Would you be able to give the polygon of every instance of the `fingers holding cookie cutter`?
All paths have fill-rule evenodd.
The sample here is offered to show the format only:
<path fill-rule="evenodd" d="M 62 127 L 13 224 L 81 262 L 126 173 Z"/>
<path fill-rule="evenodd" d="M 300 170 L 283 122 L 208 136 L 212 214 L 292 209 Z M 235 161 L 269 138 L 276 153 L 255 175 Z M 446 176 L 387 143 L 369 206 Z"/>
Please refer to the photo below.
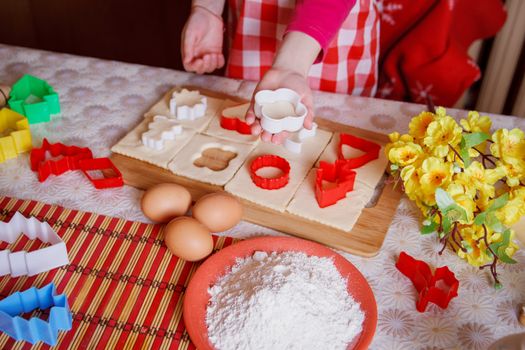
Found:
<path fill-rule="evenodd" d="M 255 114 L 259 118 L 262 129 L 270 133 L 274 134 L 285 131 L 290 132 L 295 132 L 300 130 L 303 126 L 307 113 L 307 109 L 304 104 L 300 102 L 300 96 L 293 90 L 285 88 L 281 88 L 276 90 L 262 90 L 256 93 L 254 99 L 255 100 L 254 107 Z"/>

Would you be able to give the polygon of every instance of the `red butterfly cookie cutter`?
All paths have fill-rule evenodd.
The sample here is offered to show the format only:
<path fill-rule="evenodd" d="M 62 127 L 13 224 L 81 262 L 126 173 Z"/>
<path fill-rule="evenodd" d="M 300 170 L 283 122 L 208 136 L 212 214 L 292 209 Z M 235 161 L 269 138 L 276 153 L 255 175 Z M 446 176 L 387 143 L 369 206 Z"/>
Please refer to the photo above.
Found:
<path fill-rule="evenodd" d="M 90 159 L 85 159 L 80 161 L 80 169 L 89 180 L 93 184 L 95 188 L 99 189 L 103 189 L 123 186 L 123 180 L 122 175 L 116 167 L 109 158 L 94 158 Z M 96 178 L 90 175 L 89 171 L 100 171 L 104 177 L 102 178 Z M 106 178 L 106 174 L 110 172 L 114 175 Z"/>
<path fill-rule="evenodd" d="M 46 138 L 43 139 L 42 147 L 38 148 L 33 148 L 30 154 L 31 169 L 37 172 L 39 181 L 42 182 L 46 180 L 51 174 L 55 175 L 59 175 L 71 170 L 79 170 L 79 160 L 92 158 L 92 151 L 88 148 L 82 148 L 75 146 L 67 146 L 61 143 L 50 144 Z M 53 161 L 53 159 L 47 160 L 46 159 L 48 151 L 52 157 L 62 157 Z"/>
<path fill-rule="evenodd" d="M 448 308 L 449 301 L 458 295 L 459 282 L 453 273 L 445 266 L 437 268 L 433 275 L 429 266 L 426 262 L 415 259 L 402 251 L 396 264 L 396 268 L 403 274 L 411 280 L 418 293 L 418 299 L 416 303 L 416 307 L 419 312 L 424 312 L 429 302 L 433 303 L 444 309 Z"/>
<path fill-rule="evenodd" d="M 322 161 L 321 161 L 316 173 L 315 190 L 316 199 L 320 207 L 323 208 L 334 204 L 346 197 L 347 193 L 353 190 L 356 174 L 344 161 L 338 161 L 334 164 Z M 328 181 L 336 184 L 332 186 L 325 188 L 323 185 L 323 181 Z"/>
<path fill-rule="evenodd" d="M 255 185 L 261 188 L 268 190 L 272 190 L 279 189 L 287 185 L 289 179 L 290 169 L 290 165 L 287 160 L 281 157 L 274 155 L 263 155 L 258 157 L 253 160 L 250 166 L 250 172 L 251 178 Z M 256 172 L 260 169 L 265 167 L 272 167 L 280 169 L 282 171 L 282 175 L 274 178 L 268 178 L 257 175 Z"/>
<path fill-rule="evenodd" d="M 245 122 L 235 117 L 227 117 L 223 115 L 221 115 L 220 122 L 220 126 L 225 129 L 229 130 L 236 131 L 241 134 L 246 135 L 251 135 L 251 126 L 249 125 Z"/>
<path fill-rule="evenodd" d="M 338 159 L 345 161 L 349 167 L 353 169 L 358 168 L 364 165 L 369 162 L 374 160 L 378 158 L 381 147 L 379 144 L 348 134 L 342 133 L 341 132 L 338 150 Z M 352 147 L 365 152 L 363 155 L 353 158 L 345 159 L 343 152 L 343 146 L 345 145 Z"/>

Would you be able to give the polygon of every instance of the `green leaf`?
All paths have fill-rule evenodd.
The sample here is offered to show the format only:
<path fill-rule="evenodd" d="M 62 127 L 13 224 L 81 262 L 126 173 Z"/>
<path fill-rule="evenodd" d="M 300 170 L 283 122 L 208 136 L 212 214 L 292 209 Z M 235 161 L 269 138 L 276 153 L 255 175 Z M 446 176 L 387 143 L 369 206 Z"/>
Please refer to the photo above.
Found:
<path fill-rule="evenodd" d="M 440 188 L 437 188 L 435 192 L 435 199 L 439 209 L 442 213 L 449 209 L 455 204 L 457 204 L 455 202 L 449 194 L 444 190 Z"/>
<path fill-rule="evenodd" d="M 499 209 L 506 205 L 508 201 L 509 195 L 509 193 L 507 192 L 496 198 L 492 204 L 489 209 L 490 211 L 494 211 Z"/>
<path fill-rule="evenodd" d="M 438 224 L 434 221 L 433 220 L 426 224 L 424 223 L 421 229 L 421 234 L 423 234 L 424 235 L 433 233 L 437 231 Z"/>
<path fill-rule="evenodd" d="M 397 171 L 399 168 L 400 167 L 396 164 L 392 164 L 391 163 L 390 168 L 392 171 Z"/>
<path fill-rule="evenodd" d="M 465 169 L 469 167 L 471 163 L 470 154 L 469 155 L 469 150 L 465 145 L 465 140 L 462 138 L 460 145 L 459 153 L 463 161 Z"/>
<path fill-rule="evenodd" d="M 486 220 L 486 217 L 488 212 L 482 212 L 478 214 L 477 214 L 474 220 L 474 224 L 477 225 L 481 226 L 481 225 L 485 224 Z"/>
<path fill-rule="evenodd" d="M 460 206 L 456 204 L 454 204 L 443 213 L 451 222 L 456 222 L 461 220 L 466 222 L 467 218 L 467 214 L 465 209 Z"/>
<path fill-rule="evenodd" d="M 462 240 L 464 241 L 461 241 L 462 246 L 467 250 L 467 253 L 471 253 L 473 250 L 472 246 L 466 241 Z"/>
<path fill-rule="evenodd" d="M 502 240 L 498 242 L 490 244 L 489 246 L 491 249 L 503 263 L 514 264 L 517 262 L 510 257 L 509 257 L 505 251 L 508 246 L 509 246 L 510 242 L 510 236 L 511 232 L 508 228 L 502 235 Z"/>
<path fill-rule="evenodd" d="M 442 225 L 444 234 L 445 233 L 447 233 L 451 231 L 452 223 L 448 217 L 447 216 L 443 216 L 442 221 L 443 219 Z"/>
<path fill-rule="evenodd" d="M 473 133 L 464 134 L 461 140 L 464 140 L 464 147 L 468 149 L 469 149 L 478 145 L 490 138 L 491 137 L 487 134 L 483 132 L 475 132 Z"/>

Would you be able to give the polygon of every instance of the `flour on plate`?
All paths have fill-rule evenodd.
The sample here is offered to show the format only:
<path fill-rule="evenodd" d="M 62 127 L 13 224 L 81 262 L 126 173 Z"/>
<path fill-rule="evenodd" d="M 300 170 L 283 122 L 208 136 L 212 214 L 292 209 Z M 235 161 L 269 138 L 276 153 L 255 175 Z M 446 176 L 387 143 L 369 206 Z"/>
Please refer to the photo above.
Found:
<path fill-rule="evenodd" d="M 210 301 L 206 314 L 206 322 L 210 341 L 217 350 L 249 349 L 346 349 L 348 344 L 361 332 L 364 315 L 359 304 L 347 293 L 347 280 L 339 273 L 331 258 L 310 257 L 303 253 L 297 252 L 274 253 L 256 252 L 252 256 L 238 260 L 229 272 L 223 276 L 209 289 Z"/>

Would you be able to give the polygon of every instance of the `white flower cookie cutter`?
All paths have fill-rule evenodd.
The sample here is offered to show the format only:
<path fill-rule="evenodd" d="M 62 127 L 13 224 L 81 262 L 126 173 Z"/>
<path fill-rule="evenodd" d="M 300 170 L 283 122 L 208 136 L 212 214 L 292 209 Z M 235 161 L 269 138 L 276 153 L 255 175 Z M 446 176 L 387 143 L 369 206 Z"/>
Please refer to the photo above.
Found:
<path fill-rule="evenodd" d="M 276 90 L 262 90 L 256 93 L 255 97 L 254 110 L 256 115 L 260 120 L 262 129 L 273 134 L 284 131 L 293 132 L 300 130 L 303 126 L 304 120 L 307 114 L 307 109 L 305 105 L 300 102 L 300 96 L 293 90 L 285 88 L 281 88 Z"/>
<path fill-rule="evenodd" d="M 179 120 L 194 120 L 205 115 L 207 107 L 207 98 L 201 95 L 199 91 L 183 89 L 182 90 L 173 92 L 172 96 L 169 103 L 170 114 L 174 116 Z"/>
<path fill-rule="evenodd" d="M 301 153 L 303 141 L 308 138 L 315 137 L 318 125 L 314 122 L 311 129 L 303 128 L 296 132 L 290 135 L 283 143 L 284 147 L 291 152 L 296 153 Z"/>
<path fill-rule="evenodd" d="M 165 145 L 165 141 L 170 140 L 175 140 L 176 135 L 180 135 L 183 131 L 182 126 L 176 121 L 160 115 L 153 116 L 153 121 L 148 124 L 148 130 L 142 134 L 142 142 L 146 147 L 155 149 L 159 151 L 163 150 Z"/>
<path fill-rule="evenodd" d="M 17 240 L 19 236 L 24 235 L 33 240 L 36 239 L 51 245 L 40 249 L 28 252 L 24 251 L 11 252 L 10 250 L 0 250 L 0 277 L 9 274 L 13 277 L 23 276 L 26 275 L 31 276 L 48 271 L 61 266 L 69 264 L 66 245 L 63 241 L 48 223 L 40 221 L 33 217 L 27 218 L 18 211 L 9 222 L 0 222 L 0 241 L 4 241 L 9 243 L 13 243 Z"/>

